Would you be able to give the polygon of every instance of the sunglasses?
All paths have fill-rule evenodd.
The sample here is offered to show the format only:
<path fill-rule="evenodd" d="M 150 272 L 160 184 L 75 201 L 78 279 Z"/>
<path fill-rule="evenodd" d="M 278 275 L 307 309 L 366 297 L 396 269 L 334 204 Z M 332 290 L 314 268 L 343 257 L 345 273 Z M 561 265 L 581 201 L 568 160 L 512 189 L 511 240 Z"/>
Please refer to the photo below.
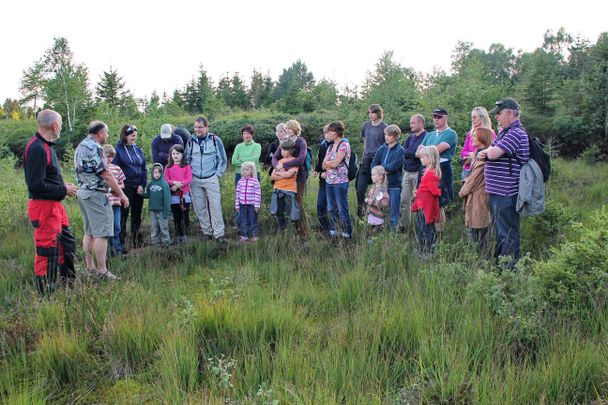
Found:
<path fill-rule="evenodd" d="M 138 132 L 138 130 L 136 126 L 135 126 L 129 125 L 131 126 L 128 126 L 125 132 L 126 135 L 130 135 L 135 132 Z"/>
<path fill-rule="evenodd" d="M 433 118 L 436 119 L 440 119 L 444 117 L 444 115 L 438 114 L 433 114 Z"/>

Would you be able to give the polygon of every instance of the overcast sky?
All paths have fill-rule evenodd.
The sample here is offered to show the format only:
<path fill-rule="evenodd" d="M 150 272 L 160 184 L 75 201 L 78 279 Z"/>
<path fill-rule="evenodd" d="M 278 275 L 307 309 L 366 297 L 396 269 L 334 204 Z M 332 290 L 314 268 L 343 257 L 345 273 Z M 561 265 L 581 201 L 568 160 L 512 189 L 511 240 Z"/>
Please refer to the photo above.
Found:
<path fill-rule="evenodd" d="M 274 0 L 249 1 L 239 0 L 194 1 L 184 0 L 138 2 L 126 0 L 108 0 L 101 2 L 56 0 L 52 1 L 33 0 L 25 3 L 10 1 L 1 6 L 3 40 L 0 67 L 0 100 L 19 97 L 18 87 L 23 71 L 51 47 L 55 36 L 67 37 L 76 61 L 87 65 L 92 89 L 104 70 L 114 67 L 137 97 L 148 96 L 155 88 L 160 95 L 182 87 L 195 75 L 201 62 L 215 83 L 227 72 L 239 72 L 247 82 L 254 68 L 269 73 L 276 80 L 283 69 L 298 59 L 304 61 L 316 79 L 326 78 L 334 80 L 338 86 L 361 84 L 367 71 L 371 71 L 384 50 L 393 50 L 397 62 L 421 72 L 430 72 L 436 66 L 449 70 L 451 54 L 458 40 L 472 42 L 475 47 L 485 49 L 497 42 L 516 50 L 530 51 L 541 45 L 544 32 L 548 29 L 556 30 L 563 25 L 569 33 L 579 34 L 595 42 L 601 32 L 608 31 L 608 2 L 595 0 L 563 1 L 508 0 L 503 2 L 479 1 L 357 1 L 308 0 L 304 1 Z"/>

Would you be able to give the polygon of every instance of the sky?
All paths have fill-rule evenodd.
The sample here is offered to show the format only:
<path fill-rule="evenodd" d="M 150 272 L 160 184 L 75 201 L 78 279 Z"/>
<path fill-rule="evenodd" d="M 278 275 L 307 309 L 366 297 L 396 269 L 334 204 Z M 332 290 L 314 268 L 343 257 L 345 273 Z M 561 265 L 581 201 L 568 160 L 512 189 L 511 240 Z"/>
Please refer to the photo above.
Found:
<path fill-rule="evenodd" d="M 23 71 L 30 66 L 52 46 L 54 37 L 67 37 L 76 62 L 88 66 L 91 89 L 103 73 L 113 67 L 136 97 L 148 97 L 154 89 L 161 95 L 182 87 L 196 75 L 201 64 L 216 84 L 224 74 L 237 72 L 248 82 L 254 68 L 270 75 L 275 81 L 284 69 L 300 58 L 318 80 L 323 78 L 333 80 L 339 87 L 361 85 L 384 51 L 393 51 L 396 62 L 420 72 L 429 73 L 436 67 L 449 70 L 453 51 L 458 41 L 472 42 L 474 47 L 487 50 L 492 43 L 500 43 L 513 50 L 531 51 L 542 44 L 543 35 L 547 29 L 556 30 L 563 26 L 567 32 L 587 38 L 594 44 L 601 32 L 608 31 L 608 2 L 595 0 L 563 1 L 512 0 L 501 2 L 475 1 L 434 1 L 404 0 L 400 1 L 266 0 L 198 0 L 145 1 L 109 0 L 101 2 L 59 0 L 49 1 L 32 0 L 26 3 L 11 1 L 0 8 L 4 59 L 0 63 L 0 100 L 21 97 L 18 90 Z"/>

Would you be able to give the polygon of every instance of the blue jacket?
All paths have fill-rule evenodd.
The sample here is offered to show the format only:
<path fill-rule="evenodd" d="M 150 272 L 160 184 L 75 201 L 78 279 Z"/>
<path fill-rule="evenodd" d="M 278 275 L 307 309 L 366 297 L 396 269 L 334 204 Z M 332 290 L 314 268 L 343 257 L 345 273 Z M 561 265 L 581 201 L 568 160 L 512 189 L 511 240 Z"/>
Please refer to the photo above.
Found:
<path fill-rule="evenodd" d="M 185 151 L 186 160 L 190 164 L 193 176 L 200 178 L 209 178 L 215 175 L 220 177 L 225 173 L 227 162 L 227 156 L 221 139 L 216 134 L 208 133 L 206 137 L 202 138 L 193 135 L 191 139 L 186 146 Z"/>
<path fill-rule="evenodd" d="M 170 157 L 169 155 L 169 151 L 172 146 L 176 144 L 184 145 L 181 137 L 177 135 L 172 135 L 171 138 L 164 140 L 158 135 L 152 140 L 151 147 L 151 152 L 153 163 L 161 163 L 164 168 L 167 164 Z"/>
<path fill-rule="evenodd" d="M 114 164 L 119 166 L 122 170 L 126 178 L 124 182 L 126 186 L 132 186 L 136 187 L 141 186 L 145 189 L 147 182 L 147 176 L 145 155 L 142 149 L 136 145 L 126 145 L 120 142 L 115 145 L 116 154 L 112 162 Z"/>
<path fill-rule="evenodd" d="M 403 163 L 404 159 L 404 150 L 402 146 L 397 143 L 391 148 L 389 149 L 388 144 L 384 143 L 377 151 L 371 166 L 372 168 L 379 165 L 383 166 L 387 173 L 388 188 L 401 188 Z"/>

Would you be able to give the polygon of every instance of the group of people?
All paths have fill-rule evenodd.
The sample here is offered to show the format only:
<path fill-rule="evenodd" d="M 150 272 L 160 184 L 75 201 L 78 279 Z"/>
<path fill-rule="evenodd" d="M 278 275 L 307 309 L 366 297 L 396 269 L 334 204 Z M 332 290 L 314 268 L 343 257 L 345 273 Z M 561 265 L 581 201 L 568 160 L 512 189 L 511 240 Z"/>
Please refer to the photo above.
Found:
<path fill-rule="evenodd" d="M 220 137 L 210 132 L 208 119 L 199 116 L 194 123 L 194 133 L 165 123 L 152 143 L 152 169 L 148 180 L 145 154 L 137 144 L 138 129 L 133 125 L 123 125 L 116 146 L 108 144 L 108 125 L 95 120 L 88 126 L 88 136 L 75 148 L 74 163 L 78 185 L 64 183 L 53 145 L 60 135 L 63 118 L 54 110 L 42 110 L 37 115 L 38 130 L 25 149 L 24 166 L 29 195 L 28 214 L 34 228 L 36 285 L 42 295 L 54 290 L 57 273 L 68 283 L 74 278 L 75 241 L 61 200 L 67 196 L 77 197 L 84 224 L 83 250 L 88 271 L 105 279 L 117 279 L 106 267 L 108 240 L 113 256 L 126 253 L 126 225 L 130 214 L 131 248 L 142 245 L 140 227 L 144 200 L 148 199 L 152 244 L 184 243 L 189 227 L 189 211 L 192 204 L 204 238 L 225 245 L 220 185 L 228 160 Z M 299 123 L 293 120 L 277 125 L 275 141 L 262 162 L 269 164 L 273 190 L 268 206 L 281 231 L 293 222 L 302 243 L 307 241 L 310 228 L 303 202 L 308 176 L 319 177 L 317 215 L 321 231 L 333 240 L 349 241 L 354 233 L 347 200 L 350 181 L 356 178 L 357 217 L 367 220 L 370 236 L 384 228 L 397 231 L 417 222 L 418 252 L 424 255 L 432 253 L 437 231 L 442 229 L 445 219 L 444 206 L 454 198 L 452 165 L 458 141 L 457 133 L 450 128 L 448 111 L 441 107 L 432 111 L 434 130 L 426 133 L 424 115 L 416 114 L 410 118 L 410 133 L 402 143 L 400 126 L 384 124 L 382 106 L 375 104 L 368 107 L 369 120 L 360 128 L 364 145 L 361 163 L 355 168 L 356 156 L 346 136 L 343 122 L 337 121 L 325 125 L 315 164 Z M 499 100 L 489 113 L 482 107 L 473 108 L 471 130 L 467 133 L 461 155 L 463 185 L 461 191 L 469 239 L 487 251 L 490 228 L 494 227 L 496 238 L 495 256 L 519 257 L 519 214 L 516 208 L 520 170 L 529 158 L 528 137 L 519 119 L 520 106 L 513 98 Z M 243 141 L 235 148 L 231 162 L 234 168 L 235 218 L 241 242 L 256 242 L 259 237 L 258 213 L 262 205 L 260 174 L 261 145 L 254 141 L 255 127 L 246 124 L 241 130 Z M 495 114 L 499 127 L 498 136 L 493 130 L 489 115 Z M 172 215 L 176 236 L 171 241 L 168 222 Z"/>

